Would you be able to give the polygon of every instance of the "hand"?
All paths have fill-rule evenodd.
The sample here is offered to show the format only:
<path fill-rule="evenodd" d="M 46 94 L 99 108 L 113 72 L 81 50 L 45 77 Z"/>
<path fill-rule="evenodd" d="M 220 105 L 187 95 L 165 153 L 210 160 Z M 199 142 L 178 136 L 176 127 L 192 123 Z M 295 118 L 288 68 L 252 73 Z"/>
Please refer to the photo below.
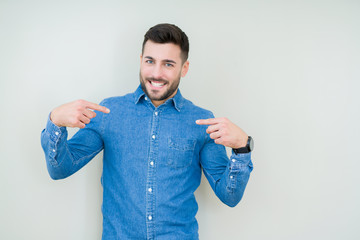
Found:
<path fill-rule="evenodd" d="M 104 113 L 109 113 L 110 111 L 109 109 L 103 106 L 83 100 L 77 100 L 75 101 L 61 105 L 53 110 L 50 115 L 50 120 L 56 125 L 60 127 L 64 126 L 65 127 L 75 127 L 84 128 L 86 124 L 90 123 L 90 120 L 96 116 L 96 113 L 91 110 L 97 110 Z"/>
<path fill-rule="evenodd" d="M 216 144 L 220 144 L 235 149 L 247 146 L 246 145 L 248 140 L 248 136 L 243 130 L 226 118 L 212 118 L 208 119 L 202 119 L 195 121 L 199 125 L 210 125 L 206 131 L 214 141 Z"/>

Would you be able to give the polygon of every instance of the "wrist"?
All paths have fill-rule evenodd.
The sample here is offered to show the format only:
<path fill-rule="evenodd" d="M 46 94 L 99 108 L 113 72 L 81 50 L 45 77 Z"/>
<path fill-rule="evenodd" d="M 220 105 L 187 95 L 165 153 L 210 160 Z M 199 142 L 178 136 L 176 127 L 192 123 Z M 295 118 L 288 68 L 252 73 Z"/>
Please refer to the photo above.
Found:
<path fill-rule="evenodd" d="M 56 121 L 56 118 L 54 118 L 53 114 L 54 116 L 54 112 L 53 110 L 50 114 L 49 118 L 52 123 L 59 127 L 64 127 Z"/>
<path fill-rule="evenodd" d="M 251 136 L 248 136 L 246 145 L 238 148 L 233 148 L 233 152 L 236 154 L 244 153 L 248 153 L 252 151 L 254 147 L 254 142 Z"/>

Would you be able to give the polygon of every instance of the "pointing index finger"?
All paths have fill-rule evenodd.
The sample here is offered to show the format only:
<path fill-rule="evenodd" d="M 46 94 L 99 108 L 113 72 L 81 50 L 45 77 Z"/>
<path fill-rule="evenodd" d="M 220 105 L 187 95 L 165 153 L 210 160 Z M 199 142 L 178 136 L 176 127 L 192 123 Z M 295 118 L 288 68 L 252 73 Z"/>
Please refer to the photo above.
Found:
<path fill-rule="evenodd" d="M 87 102 L 86 107 L 92 110 L 96 110 L 104 113 L 110 113 L 110 110 L 107 108 L 103 106 L 99 105 L 95 103 Z"/>
<path fill-rule="evenodd" d="M 216 118 L 210 118 L 208 119 L 202 119 L 196 120 L 196 124 L 201 125 L 211 125 L 219 123 L 219 120 Z"/>

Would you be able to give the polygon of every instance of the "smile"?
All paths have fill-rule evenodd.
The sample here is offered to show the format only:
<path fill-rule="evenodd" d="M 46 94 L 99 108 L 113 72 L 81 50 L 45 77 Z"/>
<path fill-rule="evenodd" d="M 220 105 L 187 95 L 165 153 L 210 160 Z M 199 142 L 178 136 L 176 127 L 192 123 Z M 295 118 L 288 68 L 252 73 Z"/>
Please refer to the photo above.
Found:
<path fill-rule="evenodd" d="M 160 82 L 156 81 L 148 80 L 151 85 L 152 86 L 156 88 L 162 88 L 165 84 L 166 86 L 166 82 Z"/>
<path fill-rule="evenodd" d="M 151 84 L 156 87 L 161 87 L 166 84 L 164 83 L 159 83 L 150 81 Z"/>

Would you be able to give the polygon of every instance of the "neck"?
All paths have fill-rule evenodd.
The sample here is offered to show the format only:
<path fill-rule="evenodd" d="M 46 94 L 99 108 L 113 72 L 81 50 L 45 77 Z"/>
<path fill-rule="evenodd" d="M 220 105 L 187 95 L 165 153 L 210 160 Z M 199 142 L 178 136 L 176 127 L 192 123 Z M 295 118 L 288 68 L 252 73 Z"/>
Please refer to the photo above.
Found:
<path fill-rule="evenodd" d="M 155 107 L 157 107 L 161 105 L 167 101 L 168 99 L 173 98 L 176 94 L 178 90 L 177 88 L 176 90 L 172 95 L 167 98 L 163 100 L 151 100 L 151 101 Z"/>

